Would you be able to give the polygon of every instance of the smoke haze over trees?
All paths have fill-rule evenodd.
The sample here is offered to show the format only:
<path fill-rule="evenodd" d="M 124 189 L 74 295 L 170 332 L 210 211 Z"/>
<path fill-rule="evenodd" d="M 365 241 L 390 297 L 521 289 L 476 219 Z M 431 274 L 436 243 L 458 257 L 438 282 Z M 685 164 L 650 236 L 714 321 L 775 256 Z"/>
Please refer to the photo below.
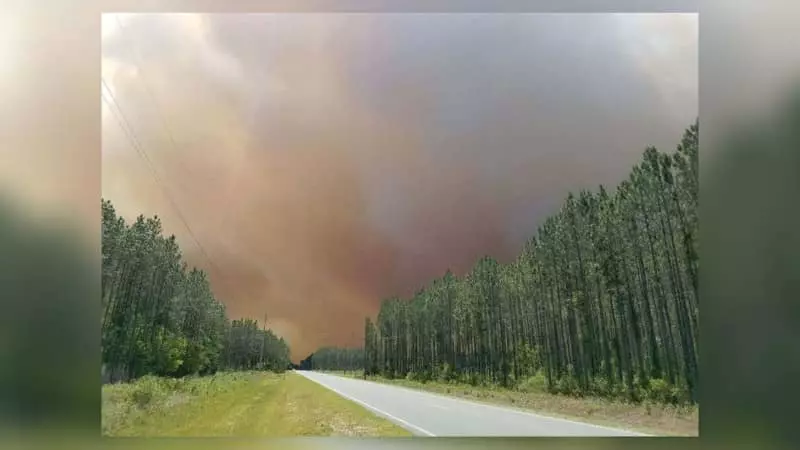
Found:
<path fill-rule="evenodd" d="M 481 258 L 464 277 L 455 277 L 449 270 L 407 299 L 395 297 L 384 299 L 375 322 L 366 318 L 363 354 L 365 372 L 395 378 L 458 380 L 475 384 L 487 382 L 512 387 L 531 377 L 543 377 L 549 391 L 568 394 L 595 395 L 676 403 L 697 402 L 699 309 L 698 276 L 698 195 L 699 129 L 697 123 L 686 130 L 676 152 L 664 153 L 648 146 L 639 165 L 613 190 L 570 192 L 558 213 L 546 219 L 536 234 L 527 241 L 517 259 L 505 265 L 488 256 Z M 351 351 L 324 348 L 314 354 L 312 369 L 350 369 L 353 358 L 346 357 Z"/>
<path fill-rule="evenodd" d="M 361 346 L 364 315 L 376 316 L 382 298 L 393 295 L 407 296 L 448 268 L 462 277 L 483 254 L 508 264 L 544 219 L 558 210 L 566 192 L 619 183 L 647 145 L 672 148 L 684 127 L 697 116 L 697 15 L 379 14 L 262 14 L 256 15 L 132 15 L 103 17 L 102 75 L 116 101 L 103 103 L 103 196 L 113 200 L 118 213 L 132 223 L 138 214 L 159 215 L 165 230 L 175 234 L 188 263 L 204 270 L 216 298 L 224 302 L 230 318 L 269 316 L 268 326 L 290 343 L 294 362 L 323 346 Z M 131 142 L 135 136 L 163 182 L 161 186 Z M 124 111 L 134 136 L 121 131 L 116 109 Z M 179 216 L 184 216 L 203 251 L 197 247 Z M 177 213 L 165 190 L 180 209 Z"/>
<path fill-rule="evenodd" d="M 101 282 L 103 313 L 101 325 L 102 362 L 108 381 L 132 379 L 147 374 L 174 376 L 212 373 L 221 369 L 260 369 L 278 371 L 285 370 L 289 363 L 289 348 L 285 341 L 268 330 L 259 328 L 254 319 L 228 320 L 223 304 L 214 297 L 205 273 L 195 268 L 188 269 L 174 236 L 163 237 L 160 219 L 156 217 L 146 219 L 141 215 L 130 225 L 117 215 L 111 201 L 102 200 L 102 273 Z"/>

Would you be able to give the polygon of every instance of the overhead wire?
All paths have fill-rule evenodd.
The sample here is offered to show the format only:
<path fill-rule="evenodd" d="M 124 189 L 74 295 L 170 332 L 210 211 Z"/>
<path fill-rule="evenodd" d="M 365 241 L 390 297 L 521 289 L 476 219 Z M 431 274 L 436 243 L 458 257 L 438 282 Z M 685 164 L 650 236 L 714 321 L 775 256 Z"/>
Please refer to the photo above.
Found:
<path fill-rule="evenodd" d="M 142 58 L 138 48 L 131 39 L 124 39 L 129 43 L 130 49 L 136 59 L 133 63 L 137 70 L 138 77 L 151 101 L 154 105 L 158 118 L 166 133 L 173 150 L 177 150 L 178 146 L 171 127 L 166 117 L 163 113 L 161 104 L 156 97 L 141 67 Z M 199 243 L 195 236 L 192 233 L 192 237 L 221 280 L 226 283 L 226 279 L 222 272 Z M 119 29 L 120 35 L 126 38 L 126 28 L 120 19 L 119 14 L 115 14 L 115 20 Z M 188 222 L 186 225 L 188 231 Z M 176 205 L 176 210 L 179 211 Z M 182 220 L 186 223 L 185 219 Z"/>
<path fill-rule="evenodd" d="M 101 90 L 101 98 L 108 106 L 131 146 L 144 161 L 164 195 L 168 200 L 196 246 L 215 271 L 221 276 L 221 271 L 214 261 L 210 257 L 204 247 L 200 243 L 177 203 L 174 199 L 168 187 L 163 181 L 147 153 L 144 149 L 131 124 L 118 102 L 115 95 L 106 82 L 105 78 L 101 76 L 101 82 L 107 95 Z"/>

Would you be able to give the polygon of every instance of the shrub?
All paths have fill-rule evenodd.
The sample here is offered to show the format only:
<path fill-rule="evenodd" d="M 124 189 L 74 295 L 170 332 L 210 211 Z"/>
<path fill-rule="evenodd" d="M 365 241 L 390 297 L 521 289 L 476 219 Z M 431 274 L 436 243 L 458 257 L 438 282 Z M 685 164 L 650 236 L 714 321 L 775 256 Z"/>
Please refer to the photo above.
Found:
<path fill-rule="evenodd" d="M 673 386 L 671 394 L 675 401 L 678 405 L 682 404 L 686 404 L 690 402 L 689 397 L 688 391 L 678 386 Z"/>
<path fill-rule="evenodd" d="M 523 392 L 545 392 L 547 389 L 547 381 L 545 376 L 541 370 L 538 370 L 534 375 L 521 380 L 519 384 L 517 385 L 517 389 Z"/>
<path fill-rule="evenodd" d="M 130 401 L 140 408 L 144 408 L 153 402 L 154 399 L 165 396 L 169 389 L 165 384 L 165 380 L 151 375 L 147 375 L 134 382 L 130 387 L 128 393 Z"/>
<path fill-rule="evenodd" d="M 590 380 L 590 394 L 597 396 L 604 397 L 608 397 L 612 395 L 612 390 L 609 382 L 604 376 L 600 376 Z"/>
<path fill-rule="evenodd" d="M 425 383 L 432 380 L 433 378 L 431 372 L 428 370 L 424 370 L 424 371 L 417 373 L 416 378 L 417 376 L 417 380 L 423 383 Z"/>
<path fill-rule="evenodd" d="M 447 382 L 451 381 L 454 375 L 454 371 L 453 370 L 448 363 L 444 363 L 441 367 L 439 371 L 438 377 L 440 381 Z"/>
<path fill-rule="evenodd" d="M 672 385 L 667 381 L 659 378 L 649 379 L 647 394 L 647 398 L 655 402 L 677 405 L 686 401 L 686 397 L 685 390 L 678 386 Z"/>
<path fill-rule="evenodd" d="M 580 387 L 577 380 L 574 376 L 570 375 L 563 375 L 555 384 L 555 391 L 562 394 L 566 395 L 575 396 L 581 396 Z"/>

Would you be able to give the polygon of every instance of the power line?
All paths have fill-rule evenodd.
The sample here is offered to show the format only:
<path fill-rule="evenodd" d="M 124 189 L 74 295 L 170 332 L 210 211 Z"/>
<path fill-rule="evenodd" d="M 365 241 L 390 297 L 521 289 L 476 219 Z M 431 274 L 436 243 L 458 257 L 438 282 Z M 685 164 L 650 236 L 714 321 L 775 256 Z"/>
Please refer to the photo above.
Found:
<path fill-rule="evenodd" d="M 118 26 L 120 35 L 126 42 L 130 48 L 130 50 L 136 60 L 132 64 L 136 67 L 138 76 L 148 96 L 155 106 L 155 110 L 171 144 L 173 149 L 177 149 L 178 145 L 166 116 L 163 112 L 162 106 L 155 95 L 151 85 L 148 81 L 142 68 L 144 61 L 137 45 L 127 32 L 127 26 L 123 25 L 119 14 L 115 14 L 115 19 Z M 222 223 L 226 223 L 229 215 L 226 209 L 225 213 L 220 215 Z M 227 208 L 231 207 L 228 203 Z"/>
<path fill-rule="evenodd" d="M 139 61 L 134 61 L 133 64 L 136 68 L 138 77 L 144 87 L 147 94 L 154 105 L 159 119 L 168 137 L 170 143 L 173 149 L 177 150 L 178 146 L 171 128 L 165 116 L 162 111 L 161 105 L 154 94 L 152 89 L 145 76 L 144 72 L 141 68 L 142 59 L 138 49 L 131 40 L 125 37 L 135 57 Z M 211 259 L 199 243 L 192 233 L 186 222 L 182 216 L 182 220 L 192 235 L 192 237 L 206 258 L 220 277 L 223 283 L 225 279 L 222 275 L 221 271 Z M 115 15 L 115 19 L 119 28 L 120 35 L 126 35 L 126 28 L 122 23 L 118 15 Z M 172 204 L 181 216 L 180 211 L 173 201 Z"/>
<path fill-rule="evenodd" d="M 109 107 L 129 142 L 139 155 L 146 163 L 155 180 L 177 214 L 195 244 L 211 265 L 214 270 L 220 274 L 222 273 L 199 242 L 180 209 L 170 193 L 168 188 L 162 180 L 150 158 L 142 147 L 141 142 L 137 137 L 129 121 L 120 106 L 113 92 L 107 84 L 104 78 L 101 77 L 102 84 L 108 94 L 107 98 L 101 90 L 101 97 Z"/>
<path fill-rule="evenodd" d="M 134 63 L 137 69 L 137 74 L 148 95 L 155 106 L 155 109 L 162 124 L 167 134 L 171 144 L 174 149 L 177 149 L 178 145 L 174 139 L 173 134 L 166 119 L 161 110 L 161 106 L 152 91 L 149 84 L 146 80 L 139 64 Z M 119 18 L 119 15 L 115 15 L 116 21 L 120 29 L 120 34 L 125 35 L 125 28 Z M 131 47 L 139 63 L 141 63 L 141 56 L 135 46 L 131 44 Z"/>

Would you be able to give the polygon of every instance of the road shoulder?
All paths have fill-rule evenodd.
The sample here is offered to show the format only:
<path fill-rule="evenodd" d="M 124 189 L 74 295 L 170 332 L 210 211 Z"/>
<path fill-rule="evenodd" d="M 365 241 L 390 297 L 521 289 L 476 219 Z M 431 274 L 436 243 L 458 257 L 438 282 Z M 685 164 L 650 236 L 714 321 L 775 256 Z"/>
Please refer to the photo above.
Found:
<path fill-rule="evenodd" d="M 498 388 L 434 382 L 424 383 L 402 379 L 389 380 L 385 378 L 371 376 L 365 381 L 430 393 L 436 395 L 463 400 L 488 406 L 501 407 L 544 417 L 564 420 L 648 435 L 665 436 L 699 436 L 699 415 L 697 407 L 687 408 L 678 408 L 666 405 L 648 404 L 636 405 L 596 398 L 576 398 L 542 392 L 522 392 Z M 362 380 L 361 374 L 330 371 L 323 373 Z"/>

